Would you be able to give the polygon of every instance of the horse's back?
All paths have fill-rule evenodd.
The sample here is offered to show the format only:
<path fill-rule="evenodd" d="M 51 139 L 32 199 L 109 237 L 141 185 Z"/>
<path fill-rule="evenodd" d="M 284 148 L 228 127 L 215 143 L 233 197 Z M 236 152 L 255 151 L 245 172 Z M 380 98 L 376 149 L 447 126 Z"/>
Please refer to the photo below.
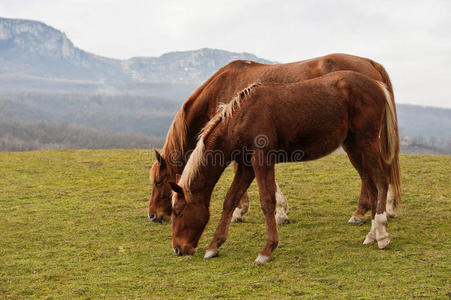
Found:
<path fill-rule="evenodd" d="M 272 84 L 256 87 L 243 102 L 236 122 L 232 131 L 245 138 L 248 144 L 252 147 L 253 138 L 262 134 L 268 136 L 268 140 L 277 141 L 272 147 L 279 149 L 284 147 L 288 150 L 299 149 L 306 149 L 306 152 L 315 153 L 310 158 L 307 153 L 305 159 L 316 159 L 329 153 L 339 147 L 346 137 L 354 122 L 365 122 L 365 118 L 372 120 L 375 114 L 379 117 L 383 108 L 380 88 L 375 81 L 367 76 L 353 71 L 340 71 L 327 74 L 321 77 L 290 84 Z"/>
<path fill-rule="evenodd" d="M 258 81 L 264 83 L 291 83 L 316 78 L 336 71 L 347 70 L 358 72 L 366 75 L 373 79 L 383 81 L 391 88 L 391 84 L 389 80 L 388 75 L 384 77 L 381 72 L 385 71 L 381 65 L 375 63 L 369 59 L 347 54 L 336 53 L 315 58 L 286 64 L 264 64 L 248 60 L 236 60 L 229 63 L 220 69 L 205 82 L 199 90 L 194 93 L 187 101 L 192 105 L 200 104 L 201 107 L 208 107 L 208 115 L 213 116 L 219 103 L 227 103 L 232 100 L 236 94 L 254 82 Z"/>

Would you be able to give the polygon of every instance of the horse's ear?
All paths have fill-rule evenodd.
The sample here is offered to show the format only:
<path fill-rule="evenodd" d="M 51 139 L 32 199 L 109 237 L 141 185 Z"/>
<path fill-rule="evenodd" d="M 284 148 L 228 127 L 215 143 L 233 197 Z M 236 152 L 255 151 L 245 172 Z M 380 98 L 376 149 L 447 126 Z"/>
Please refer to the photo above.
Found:
<path fill-rule="evenodd" d="M 176 174 L 176 182 L 177 184 L 180 180 L 181 176 L 180 174 Z"/>
<path fill-rule="evenodd" d="M 177 193 L 178 194 L 183 196 L 184 194 L 182 187 L 181 187 L 176 183 L 172 181 L 167 182 L 169 183 L 173 191 Z"/>
<path fill-rule="evenodd" d="M 163 169 L 166 165 L 166 163 L 164 159 L 156 149 L 154 150 L 155 152 L 156 158 L 159 163 Z"/>

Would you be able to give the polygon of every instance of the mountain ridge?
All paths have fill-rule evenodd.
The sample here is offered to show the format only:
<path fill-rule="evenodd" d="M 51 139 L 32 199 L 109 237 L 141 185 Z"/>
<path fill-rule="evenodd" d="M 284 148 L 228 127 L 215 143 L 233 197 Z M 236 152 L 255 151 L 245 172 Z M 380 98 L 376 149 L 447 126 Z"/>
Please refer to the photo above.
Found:
<path fill-rule="evenodd" d="M 139 56 L 121 60 L 102 56 L 83 50 L 75 46 L 65 33 L 43 22 L 23 19 L 0 18 L 0 71 L 4 74 L 9 74 L 13 77 L 20 78 L 30 76 L 36 76 L 41 78 L 52 79 L 88 80 L 113 83 L 122 82 L 171 83 L 184 83 L 199 84 L 208 78 L 218 69 L 232 60 L 240 59 L 257 61 L 264 63 L 274 63 L 270 61 L 245 52 L 239 53 L 216 49 L 205 48 L 194 50 L 169 52 L 157 57 Z"/>
<path fill-rule="evenodd" d="M 138 56 L 120 60 L 97 55 L 76 47 L 65 33 L 40 21 L 0 18 L 0 119 L 11 121 L 10 132 L 2 134 L 6 136 L 17 138 L 22 143 L 20 133 L 27 128 L 33 128 L 37 122 L 54 122 L 43 127 L 50 129 L 61 128 L 67 132 L 80 132 L 80 130 L 66 129 L 63 124 L 106 130 L 116 134 L 136 133 L 153 136 L 162 141 L 180 104 L 204 81 L 224 65 L 232 60 L 239 59 L 258 61 L 264 63 L 275 63 L 245 52 L 239 53 L 207 48 L 189 51 L 177 51 L 165 53 L 157 57 Z M 399 126 L 403 145 L 428 146 L 443 149 L 451 153 L 451 109 L 397 103 Z M 97 136 L 94 130 L 85 136 Z M 122 140 L 122 137 L 104 134 Z"/>

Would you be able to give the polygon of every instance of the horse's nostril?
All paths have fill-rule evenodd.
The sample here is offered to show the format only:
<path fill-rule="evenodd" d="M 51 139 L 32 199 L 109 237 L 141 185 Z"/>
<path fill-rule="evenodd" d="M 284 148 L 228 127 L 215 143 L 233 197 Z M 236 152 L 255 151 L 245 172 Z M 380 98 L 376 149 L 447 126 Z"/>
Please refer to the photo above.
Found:
<path fill-rule="evenodd" d="M 180 256 L 181 254 L 181 253 L 178 247 L 174 247 L 173 249 L 176 255 Z"/>
<path fill-rule="evenodd" d="M 148 217 L 151 221 L 152 220 L 155 218 L 155 214 L 149 214 Z"/>

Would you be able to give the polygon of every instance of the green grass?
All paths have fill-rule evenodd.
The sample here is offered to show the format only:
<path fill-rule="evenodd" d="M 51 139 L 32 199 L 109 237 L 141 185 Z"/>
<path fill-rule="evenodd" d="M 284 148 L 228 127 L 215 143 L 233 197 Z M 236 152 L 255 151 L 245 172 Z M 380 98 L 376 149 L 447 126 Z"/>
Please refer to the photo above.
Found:
<path fill-rule="evenodd" d="M 399 298 L 426 297 L 449 298 L 451 294 L 451 156 L 403 155 L 401 161 L 403 170 L 404 202 L 398 218 L 389 221 L 388 231 L 392 234 L 392 242 L 386 251 L 378 250 L 376 245 L 363 246 L 362 242 L 371 225 L 351 226 L 346 223 L 356 206 L 360 183 L 356 172 L 343 154 L 335 154 L 321 160 L 305 163 L 277 165 L 277 177 L 280 185 L 289 202 L 291 224 L 279 227 L 280 241 L 270 264 L 258 265 L 253 262 L 264 242 L 265 226 L 259 204 L 255 182 L 251 187 L 251 212 L 245 223 L 232 225 L 228 241 L 221 248 L 220 257 L 207 261 L 202 258 L 219 218 L 223 198 L 232 178 L 232 171 L 229 167 L 216 187 L 212 201 L 212 218 L 200 242 L 197 255 L 189 257 L 176 257 L 171 251 L 171 228 L 169 224 L 153 224 L 147 221 L 146 212 L 149 194 L 148 169 L 154 158 L 151 151 L 100 150 L 96 151 L 46 151 L 19 153 L 0 153 L 0 298 L 176 298 L 245 298 L 249 297 L 274 298 L 316 297 L 345 298 L 376 298 L 380 297 Z"/>

